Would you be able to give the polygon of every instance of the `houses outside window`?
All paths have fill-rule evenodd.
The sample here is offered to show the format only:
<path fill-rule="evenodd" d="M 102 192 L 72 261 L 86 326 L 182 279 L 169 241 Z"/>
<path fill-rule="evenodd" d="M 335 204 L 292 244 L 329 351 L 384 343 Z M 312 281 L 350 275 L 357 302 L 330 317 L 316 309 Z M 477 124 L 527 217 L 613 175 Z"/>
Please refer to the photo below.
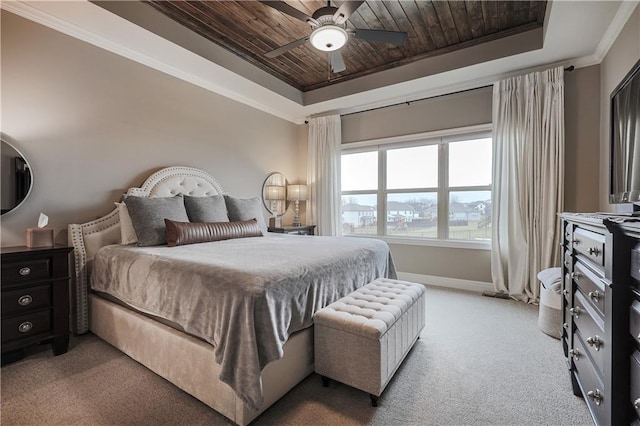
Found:
<path fill-rule="evenodd" d="M 423 134 L 348 144 L 343 148 L 341 173 L 342 185 L 342 225 L 344 235 L 372 235 L 415 240 L 426 240 L 489 241 L 491 237 L 491 206 L 492 140 L 489 125 L 429 134 Z"/>

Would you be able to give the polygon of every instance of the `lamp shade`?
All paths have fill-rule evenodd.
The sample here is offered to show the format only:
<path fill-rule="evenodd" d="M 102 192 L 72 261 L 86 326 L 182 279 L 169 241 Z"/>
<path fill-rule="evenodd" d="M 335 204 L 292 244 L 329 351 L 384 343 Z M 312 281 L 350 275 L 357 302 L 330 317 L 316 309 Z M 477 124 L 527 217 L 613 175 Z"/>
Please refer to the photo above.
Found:
<path fill-rule="evenodd" d="M 287 200 L 294 201 L 296 200 L 301 201 L 307 200 L 308 194 L 308 189 L 307 185 L 287 185 Z"/>
<path fill-rule="evenodd" d="M 266 186 L 265 187 L 265 199 L 268 200 L 284 200 L 285 198 L 285 186 L 268 185 Z"/>

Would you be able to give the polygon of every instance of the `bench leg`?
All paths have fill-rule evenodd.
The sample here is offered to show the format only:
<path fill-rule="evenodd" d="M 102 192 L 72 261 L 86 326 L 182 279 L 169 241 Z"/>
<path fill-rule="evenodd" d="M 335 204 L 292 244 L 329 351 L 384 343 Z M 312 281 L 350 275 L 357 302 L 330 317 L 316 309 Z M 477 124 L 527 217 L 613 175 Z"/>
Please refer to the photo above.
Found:
<path fill-rule="evenodd" d="M 330 379 L 329 378 L 325 376 L 320 376 L 322 377 L 322 381 L 323 387 L 329 387 L 329 383 Z"/>
<path fill-rule="evenodd" d="M 371 405 L 374 407 L 377 407 L 378 405 L 378 399 L 379 397 L 372 394 L 370 394 L 371 401 Z"/>

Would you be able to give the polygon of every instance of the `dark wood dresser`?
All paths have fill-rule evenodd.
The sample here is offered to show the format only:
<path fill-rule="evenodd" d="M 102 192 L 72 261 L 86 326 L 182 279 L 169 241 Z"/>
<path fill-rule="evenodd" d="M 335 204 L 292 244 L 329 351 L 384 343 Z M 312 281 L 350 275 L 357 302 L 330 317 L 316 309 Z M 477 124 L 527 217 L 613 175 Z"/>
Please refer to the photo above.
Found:
<path fill-rule="evenodd" d="M 303 226 L 293 227 L 295 226 L 287 227 L 269 227 L 268 230 L 269 232 L 278 233 L 292 234 L 297 235 L 315 235 L 315 225 L 310 225 L 308 226 Z"/>
<path fill-rule="evenodd" d="M 51 340 L 53 354 L 58 355 L 67 352 L 69 340 L 69 284 L 70 276 L 69 255 L 73 248 L 65 246 L 58 246 L 43 248 L 21 247 L 4 247 L 0 249 L 1 269 L 1 340 L 2 363 L 6 363 L 21 356 L 21 350 L 27 346 Z"/>
<path fill-rule="evenodd" d="M 623 222 L 618 218 L 593 215 L 561 214 L 563 234 L 562 245 L 564 249 L 562 302 L 563 314 L 563 330 L 562 343 L 570 374 L 574 394 L 584 398 L 596 425 L 626 425 L 638 420 L 634 404 L 640 407 L 640 318 L 633 315 L 634 306 L 640 314 L 640 292 L 632 292 L 633 284 L 632 255 L 634 247 L 640 243 L 640 222 Z M 632 344 L 635 340 L 635 351 Z"/>

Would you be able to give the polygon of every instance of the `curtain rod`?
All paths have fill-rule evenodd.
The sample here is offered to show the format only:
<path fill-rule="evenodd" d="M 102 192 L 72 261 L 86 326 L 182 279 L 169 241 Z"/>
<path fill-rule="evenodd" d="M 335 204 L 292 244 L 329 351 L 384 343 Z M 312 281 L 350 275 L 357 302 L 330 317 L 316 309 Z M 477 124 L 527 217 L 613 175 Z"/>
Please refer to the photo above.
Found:
<path fill-rule="evenodd" d="M 431 96 L 410 101 L 406 101 L 388 105 L 377 107 L 349 113 L 341 114 L 341 116 L 345 116 L 378 110 L 382 109 L 406 104 L 408 106 L 412 103 L 419 102 L 424 100 L 433 99 L 445 96 L 453 95 L 486 88 L 494 86 L 490 84 L 474 88 L 467 89 L 449 93 Z M 564 68 L 564 71 L 569 72 L 573 71 L 575 68 L 574 64 Z M 308 124 L 308 120 L 305 120 L 305 124 Z"/>

